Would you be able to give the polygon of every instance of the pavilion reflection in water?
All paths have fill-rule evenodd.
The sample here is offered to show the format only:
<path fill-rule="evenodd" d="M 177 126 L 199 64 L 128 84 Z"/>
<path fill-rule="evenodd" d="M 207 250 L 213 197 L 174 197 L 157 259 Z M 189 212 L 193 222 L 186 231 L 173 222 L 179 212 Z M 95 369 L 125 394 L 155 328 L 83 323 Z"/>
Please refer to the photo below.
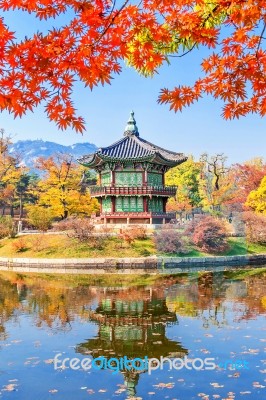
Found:
<path fill-rule="evenodd" d="M 105 357 L 107 360 L 115 357 L 119 359 L 125 356 L 129 359 L 149 357 L 147 359 L 165 357 L 171 357 L 176 358 L 183 357 L 188 353 L 187 349 L 183 348 L 179 342 L 169 340 L 166 336 L 166 327 L 173 324 L 177 324 L 178 321 L 175 313 L 169 311 L 165 301 L 163 288 L 157 288 L 129 289 L 122 288 L 120 289 L 102 289 L 99 295 L 99 302 L 97 308 L 90 311 L 90 319 L 99 325 L 98 337 L 91 339 L 77 346 L 76 351 L 83 354 L 91 354 L 92 358 Z M 139 370 L 132 368 L 129 370 L 125 368 L 119 371 L 124 375 L 125 384 L 129 398 L 136 395 L 136 387 L 141 373 L 147 372 L 147 370 Z"/>

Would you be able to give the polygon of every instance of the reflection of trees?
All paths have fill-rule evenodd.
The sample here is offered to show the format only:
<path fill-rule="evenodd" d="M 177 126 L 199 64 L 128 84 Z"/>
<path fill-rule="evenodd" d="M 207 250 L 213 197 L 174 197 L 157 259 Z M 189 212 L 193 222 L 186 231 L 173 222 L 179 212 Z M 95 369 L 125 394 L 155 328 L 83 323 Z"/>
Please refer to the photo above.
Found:
<path fill-rule="evenodd" d="M 17 309 L 20 307 L 19 298 L 19 294 L 17 290 L 17 285 L 9 282 L 0 278 L 0 340 L 5 340 L 7 337 L 7 335 L 5 327 L 5 323 L 12 317 L 14 317 L 15 311 Z"/>
<path fill-rule="evenodd" d="M 149 358 L 172 357 L 183 357 L 188 351 L 182 347 L 180 343 L 170 340 L 166 336 L 166 326 L 169 324 L 177 324 L 176 314 L 169 311 L 164 296 L 164 291 L 160 289 L 145 288 L 139 289 L 130 288 L 126 290 L 110 289 L 99 292 L 99 303 L 97 308 L 90 312 L 90 319 L 99 324 L 98 336 L 78 345 L 76 351 L 85 354 L 91 354 L 93 358 L 104 356 L 107 360 L 113 357 L 121 359 L 125 356 L 129 359 L 139 358 L 144 359 L 145 355 Z M 136 386 L 138 382 L 140 374 L 146 372 L 145 370 L 138 371 L 132 367 L 130 371 L 125 368 L 120 371 L 123 374 L 129 397 L 136 395 Z"/>
<path fill-rule="evenodd" d="M 89 308 L 92 298 L 90 291 L 87 287 L 67 288 L 59 287 L 50 285 L 49 288 L 35 287 L 31 287 L 31 294 L 28 299 L 27 308 L 29 313 L 35 315 L 35 321 L 37 326 L 47 326 L 55 331 L 62 330 L 71 330 L 71 323 L 78 317 L 84 320 L 88 318 Z"/>
<path fill-rule="evenodd" d="M 203 327 L 207 328 L 211 325 L 221 326 L 226 324 L 225 313 L 225 308 L 223 304 L 223 299 L 226 287 L 223 287 L 224 280 L 223 273 L 207 273 L 203 274 L 189 275 L 187 281 L 181 285 L 173 285 L 168 292 L 166 298 L 167 304 L 170 310 L 175 312 L 181 316 L 187 316 L 201 319 Z"/>
<path fill-rule="evenodd" d="M 256 318 L 260 314 L 266 314 L 266 303 L 264 303 L 265 299 L 266 291 L 266 276 L 252 276 L 245 280 L 246 292 L 245 296 L 244 292 L 241 300 L 242 304 L 242 308 L 241 311 L 238 307 L 238 314 L 237 321 L 243 320 L 247 320 Z M 245 282 L 240 281 L 238 287 Z"/>
<path fill-rule="evenodd" d="M 23 311 L 33 315 L 36 326 L 47 326 L 55 331 L 71 329 L 71 322 L 78 318 L 84 320 L 88 319 L 90 304 L 95 295 L 91 292 L 89 288 L 85 286 L 80 286 L 76 288 L 68 287 L 61 283 L 56 281 L 52 282 L 38 279 L 31 279 L 26 285 L 20 276 L 12 277 L 13 278 L 0 279 L 0 338 L 6 338 L 4 324 L 14 315 L 16 310 L 23 309 Z"/>
<path fill-rule="evenodd" d="M 223 272 L 215 273 L 212 272 L 188 276 L 188 282 L 173 285 L 167 290 L 166 303 L 169 309 L 181 316 L 195 317 L 201 319 L 204 329 L 212 325 L 217 326 L 222 326 L 227 324 L 227 315 L 228 305 L 226 302 L 231 301 L 237 309 L 240 316 L 238 319 L 247 319 L 254 318 L 259 314 L 265 313 L 264 301 L 266 282 L 266 276 L 253 276 L 248 277 L 243 280 L 228 280 Z"/>

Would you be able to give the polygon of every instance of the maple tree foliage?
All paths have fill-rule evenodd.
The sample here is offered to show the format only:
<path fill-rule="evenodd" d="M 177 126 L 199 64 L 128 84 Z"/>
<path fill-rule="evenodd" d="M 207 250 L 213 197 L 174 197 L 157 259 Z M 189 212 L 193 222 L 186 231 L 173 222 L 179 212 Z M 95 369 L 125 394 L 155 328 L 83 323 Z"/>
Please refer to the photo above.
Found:
<path fill-rule="evenodd" d="M 99 205 L 97 200 L 91 197 L 86 187 L 82 184 L 83 168 L 75 163 L 72 156 L 65 154 L 59 154 L 45 159 L 41 157 L 36 161 L 36 167 L 45 174 L 39 181 L 35 190 L 37 200 L 34 205 L 27 206 L 28 212 L 34 214 L 37 220 L 40 216 L 38 210 L 45 209 L 49 209 L 52 218 L 57 218 L 64 219 L 71 215 L 76 216 L 88 216 L 99 211 Z"/>
<path fill-rule="evenodd" d="M 266 217 L 266 175 L 265 175 L 257 189 L 250 192 L 247 198 L 246 206 L 247 206 L 254 210 L 255 212 L 264 214 Z"/>
<path fill-rule="evenodd" d="M 158 102 L 169 104 L 171 109 L 178 111 L 198 100 L 206 93 L 224 101 L 223 117 L 227 119 L 242 116 L 254 111 L 264 116 L 266 112 L 266 57 L 265 52 L 266 0 L 144 0 L 139 3 L 131 1 L 87 0 L 0 0 L 0 10 L 4 12 L 17 10 L 31 14 L 38 20 L 57 21 L 58 16 L 66 13 L 67 21 L 64 25 L 42 32 L 38 32 L 21 40 L 16 38 L 16 33 L 5 24 L 4 13 L 0 20 L 0 110 L 7 110 L 16 117 L 44 102 L 49 119 L 56 122 L 60 129 L 64 129 L 70 126 L 80 132 L 84 130 L 84 119 L 77 115 L 71 99 L 74 81 L 79 80 L 92 89 L 97 85 L 109 83 L 114 74 L 121 72 L 122 60 L 144 75 L 153 75 L 164 62 L 170 63 L 171 57 L 181 57 L 197 47 L 205 47 L 212 49 L 212 53 L 201 62 L 203 74 L 191 87 L 180 85 L 173 89 L 162 89 Z"/>
<path fill-rule="evenodd" d="M 165 178 L 166 185 L 170 185 L 178 187 L 175 198 L 169 198 L 167 205 L 167 211 L 190 211 L 194 207 L 198 207 L 201 203 L 201 198 L 199 192 L 199 180 L 201 169 L 201 163 L 194 161 L 193 157 L 189 157 L 187 161 L 171 169 L 166 173 Z"/>
<path fill-rule="evenodd" d="M 262 158 L 256 158 L 241 164 L 236 164 L 232 166 L 230 173 L 230 179 L 234 188 L 232 192 L 230 197 L 227 202 L 230 203 L 237 203 L 244 204 L 246 201 L 250 192 L 256 190 L 259 186 L 262 180 L 266 174 L 266 164 Z"/>

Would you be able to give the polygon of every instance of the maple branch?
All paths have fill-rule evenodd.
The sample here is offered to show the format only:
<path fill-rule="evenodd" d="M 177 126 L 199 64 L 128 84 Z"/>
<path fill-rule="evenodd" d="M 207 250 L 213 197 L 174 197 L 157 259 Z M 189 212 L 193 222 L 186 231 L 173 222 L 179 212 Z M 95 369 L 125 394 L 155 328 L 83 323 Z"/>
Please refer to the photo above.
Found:
<path fill-rule="evenodd" d="M 257 58 L 257 54 L 259 49 L 261 45 L 262 40 L 265 39 L 263 36 L 266 29 L 266 22 L 265 22 L 260 36 L 256 51 L 256 56 Z"/>
<path fill-rule="evenodd" d="M 197 43 L 195 42 L 191 48 L 181 55 L 168 55 L 167 57 L 175 58 L 179 58 L 183 57 L 188 54 L 196 47 Z"/>
<path fill-rule="evenodd" d="M 217 11 L 219 9 L 219 5 L 218 5 L 213 8 L 213 9 L 205 18 L 200 25 L 203 27 L 205 26 L 206 22 L 208 22 L 209 18 L 212 17 L 213 17 L 213 13 Z M 190 53 L 197 45 L 196 41 L 192 46 L 191 48 L 181 55 L 168 55 L 168 57 L 175 58 L 181 58 Z M 165 20 L 165 17 L 160 13 L 163 17 Z"/>
<path fill-rule="evenodd" d="M 103 31 L 98 38 L 91 46 L 93 47 L 99 43 L 103 37 L 107 32 L 109 29 L 113 24 L 115 20 L 126 6 L 128 4 L 129 0 L 126 0 L 121 7 L 111 19 L 111 21 L 110 18 L 114 9 L 114 6 L 113 7 L 111 11 L 110 15 L 107 21 L 107 24 L 104 29 Z M 115 5 L 116 0 L 115 2 L 114 0 L 114 5 Z M 108 23 L 109 20 L 110 22 Z"/>

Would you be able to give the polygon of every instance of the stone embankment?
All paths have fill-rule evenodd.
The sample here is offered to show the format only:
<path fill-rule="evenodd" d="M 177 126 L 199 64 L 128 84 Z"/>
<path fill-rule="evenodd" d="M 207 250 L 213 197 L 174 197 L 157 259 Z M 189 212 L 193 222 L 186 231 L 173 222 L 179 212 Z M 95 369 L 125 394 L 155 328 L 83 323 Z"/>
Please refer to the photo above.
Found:
<path fill-rule="evenodd" d="M 25 258 L 0 258 L 0 271 L 11 271 L 25 273 L 31 272 L 38 273 L 52 273 L 75 274 L 105 274 L 109 273 L 128 274 L 169 274 L 187 272 L 212 271 L 217 271 L 226 270 L 234 268 L 241 268 L 250 266 L 255 267 L 266 265 L 266 254 L 260 254 L 256 255 L 225 256 L 215 257 L 166 257 L 154 256 L 138 258 L 101 258 L 51 259 Z"/>

